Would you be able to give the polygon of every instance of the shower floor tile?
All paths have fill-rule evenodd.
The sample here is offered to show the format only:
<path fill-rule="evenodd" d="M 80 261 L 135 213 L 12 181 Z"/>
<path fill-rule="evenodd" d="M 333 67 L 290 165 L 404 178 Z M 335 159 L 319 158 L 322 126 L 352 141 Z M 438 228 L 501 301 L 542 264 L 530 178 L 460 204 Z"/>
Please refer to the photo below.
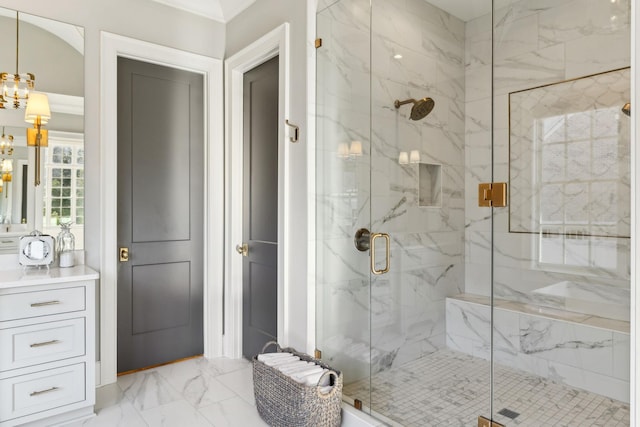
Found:
<path fill-rule="evenodd" d="M 475 426 L 479 415 L 488 416 L 490 409 L 490 362 L 450 350 L 444 349 L 396 368 L 376 374 L 372 381 L 372 403 L 368 400 L 369 381 L 364 380 L 344 385 L 344 394 L 351 398 L 358 398 L 393 424 L 405 426 L 457 426 L 464 427 Z M 495 365 L 495 413 L 505 408 L 520 414 L 513 419 L 497 414 L 495 420 L 507 426 L 531 427 L 544 426 L 573 427 L 600 426 L 613 427 L 630 425 L 630 405 L 592 393 L 577 389 L 507 367 Z"/>

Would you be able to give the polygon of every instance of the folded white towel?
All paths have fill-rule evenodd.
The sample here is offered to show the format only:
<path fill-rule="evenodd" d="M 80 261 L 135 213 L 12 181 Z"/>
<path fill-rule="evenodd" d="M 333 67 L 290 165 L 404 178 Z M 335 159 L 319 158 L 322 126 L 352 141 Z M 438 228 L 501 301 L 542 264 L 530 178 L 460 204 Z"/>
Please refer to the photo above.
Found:
<path fill-rule="evenodd" d="M 326 394 L 330 392 L 333 387 L 334 386 L 323 386 L 325 387 L 320 387 L 319 389 L 322 394 Z"/>
<path fill-rule="evenodd" d="M 311 362 L 306 362 L 299 360 L 301 361 L 294 362 L 290 364 L 284 365 L 279 365 L 275 367 L 285 374 L 290 374 L 304 370 L 309 368 L 315 366 L 315 364 Z"/>
<path fill-rule="evenodd" d="M 319 385 L 320 386 L 328 386 L 330 383 L 330 375 L 325 376 L 319 384 L 319 381 L 328 369 L 322 369 L 322 371 L 305 376 L 304 379 L 306 385 L 313 386 Z"/>
<path fill-rule="evenodd" d="M 295 356 L 291 355 L 290 357 L 286 358 L 266 359 L 264 362 L 266 365 L 274 367 L 281 365 L 287 364 L 301 359 L 297 356 Z"/>
<path fill-rule="evenodd" d="M 295 381 L 304 384 L 305 382 L 305 377 L 311 374 L 322 372 L 322 368 L 319 366 L 315 365 L 315 366 L 307 368 L 308 369 L 300 371 L 290 374 L 289 376 Z"/>
<path fill-rule="evenodd" d="M 275 353 L 267 353 L 259 354 L 257 357 L 259 361 L 263 361 L 269 359 L 275 359 L 284 358 L 292 356 L 292 354 L 288 352 L 279 352 Z"/>

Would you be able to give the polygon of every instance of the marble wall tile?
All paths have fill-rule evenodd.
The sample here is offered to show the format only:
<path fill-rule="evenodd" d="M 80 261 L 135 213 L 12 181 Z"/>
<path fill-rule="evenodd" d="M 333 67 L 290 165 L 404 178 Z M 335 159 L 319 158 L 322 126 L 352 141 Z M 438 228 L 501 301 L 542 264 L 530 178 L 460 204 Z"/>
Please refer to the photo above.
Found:
<path fill-rule="evenodd" d="M 630 377 L 630 337 L 628 333 L 613 332 L 613 339 L 614 343 L 613 348 L 613 376 L 618 379 L 625 381 L 629 381 Z"/>
<path fill-rule="evenodd" d="M 612 331 L 599 330 L 591 327 L 522 315 L 520 319 L 520 350 L 525 354 L 575 367 L 585 371 L 595 372 L 608 376 L 612 376 L 613 356 L 613 335 Z"/>
<path fill-rule="evenodd" d="M 538 46 L 539 30 L 537 14 L 531 14 L 517 19 L 510 19 L 496 24 L 497 29 L 494 33 L 494 57 L 496 61 L 537 50 Z M 515 27 L 518 31 L 512 31 Z"/>
<path fill-rule="evenodd" d="M 629 32 L 627 31 L 611 34 L 593 35 L 570 41 L 566 43 L 566 67 L 565 78 L 569 79 L 577 77 L 599 73 L 629 66 L 631 48 Z"/>
<path fill-rule="evenodd" d="M 604 2 L 593 0 L 574 0 L 539 13 L 540 41 L 541 45 L 557 44 L 595 34 L 607 34 L 619 32 L 621 27 L 629 25 L 629 1 Z"/>
<path fill-rule="evenodd" d="M 579 388 L 612 398 L 619 401 L 629 403 L 630 399 L 629 394 L 629 382 L 612 377 L 595 373 L 590 373 L 586 376 L 584 370 L 572 366 L 550 361 L 549 364 L 549 378 L 555 381 Z"/>
<path fill-rule="evenodd" d="M 554 45 L 531 52 L 529 52 L 506 58 L 495 65 L 494 70 L 494 85 L 495 91 L 499 94 L 503 94 L 555 82 L 561 81 L 565 79 L 565 45 Z M 498 45 L 495 49 L 499 49 Z"/>

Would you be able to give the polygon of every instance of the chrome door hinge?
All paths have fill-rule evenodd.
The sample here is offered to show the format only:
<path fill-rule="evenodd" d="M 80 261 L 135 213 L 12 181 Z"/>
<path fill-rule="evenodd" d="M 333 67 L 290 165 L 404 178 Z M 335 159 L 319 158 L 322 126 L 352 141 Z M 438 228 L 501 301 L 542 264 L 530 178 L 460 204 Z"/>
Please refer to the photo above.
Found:
<path fill-rule="evenodd" d="M 495 183 L 479 183 L 478 202 L 479 207 L 507 207 L 507 183 L 503 182 L 497 182 Z"/>

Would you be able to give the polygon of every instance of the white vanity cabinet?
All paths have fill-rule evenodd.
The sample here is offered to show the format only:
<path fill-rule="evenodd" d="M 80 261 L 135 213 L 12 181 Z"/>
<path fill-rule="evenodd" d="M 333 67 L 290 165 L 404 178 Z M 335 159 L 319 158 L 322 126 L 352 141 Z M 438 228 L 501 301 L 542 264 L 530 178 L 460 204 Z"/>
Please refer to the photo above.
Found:
<path fill-rule="evenodd" d="M 95 402 L 95 290 L 98 273 L 82 265 L 71 268 L 58 268 L 34 270 L 0 270 L 0 427 L 6 427 L 19 425 L 44 426 L 56 425 L 92 416 Z"/>

